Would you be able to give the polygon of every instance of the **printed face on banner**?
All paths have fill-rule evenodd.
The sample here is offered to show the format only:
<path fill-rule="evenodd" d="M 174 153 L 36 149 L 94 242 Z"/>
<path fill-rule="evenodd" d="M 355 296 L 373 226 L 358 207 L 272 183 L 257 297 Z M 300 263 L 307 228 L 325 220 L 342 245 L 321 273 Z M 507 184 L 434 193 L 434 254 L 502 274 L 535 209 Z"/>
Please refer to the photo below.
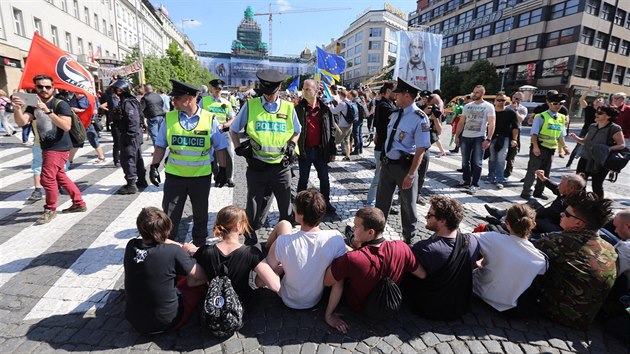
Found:
<path fill-rule="evenodd" d="M 432 91 L 440 87 L 440 62 L 442 42 L 442 35 L 438 35 L 423 31 L 414 31 L 412 32 L 397 32 L 399 44 L 395 69 L 394 76 L 399 77 L 408 82 L 413 84 L 422 90 L 427 90 Z"/>

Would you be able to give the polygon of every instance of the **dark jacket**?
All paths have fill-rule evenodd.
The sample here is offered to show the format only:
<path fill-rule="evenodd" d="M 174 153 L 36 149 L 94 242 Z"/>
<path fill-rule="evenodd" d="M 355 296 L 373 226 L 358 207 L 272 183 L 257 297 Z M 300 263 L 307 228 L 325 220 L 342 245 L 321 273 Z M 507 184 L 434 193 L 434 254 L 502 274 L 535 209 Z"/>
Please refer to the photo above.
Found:
<path fill-rule="evenodd" d="M 333 116 L 331 111 L 327 105 L 322 100 L 318 99 L 319 107 L 319 115 L 322 135 L 321 140 L 320 149 L 325 156 L 332 156 L 336 155 L 336 149 L 334 136 L 335 134 L 335 128 L 333 122 Z M 307 126 L 306 122 L 308 102 L 304 98 L 295 106 L 295 110 L 302 128 L 298 141 L 298 145 L 300 152 L 305 151 L 305 142 L 307 131 Z"/>
<path fill-rule="evenodd" d="M 142 143 L 142 128 L 143 118 L 139 101 L 134 97 L 128 97 L 123 99 L 122 103 L 120 104 L 121 108 L 122 118 L 119 125 L 123 145 L 130 145 L 132 140 L 136 140 Z"/>
<path fill-rule="evenodd" d="M 158 116 L 164 116 L 165 112 L 163 110 L 163 101 L 160 95 L 153 92 L 151 92 L 144 95 L 141 100 L 142 110 L 145 118 L 152 118 Z"/>

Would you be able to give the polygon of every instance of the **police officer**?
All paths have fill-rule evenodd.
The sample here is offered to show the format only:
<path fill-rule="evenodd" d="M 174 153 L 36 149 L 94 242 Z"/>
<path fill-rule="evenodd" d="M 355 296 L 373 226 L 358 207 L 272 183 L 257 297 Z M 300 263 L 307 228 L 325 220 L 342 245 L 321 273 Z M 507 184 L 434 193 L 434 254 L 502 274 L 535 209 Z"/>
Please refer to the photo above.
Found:
<path fill-rule="evenodd" d="M 229 127 L 232 123 L 235 116 L 234 108 L 231 102 L 221 96 L 221 92 L 225 83 L 223 80 L 218 79 L 214 79 L 209 82 L 210 86 L 210 95 L 204 96 L 201 101 L 202 108 L 210 112 L 219 123 L 219 128 L 224 134 L 228 144 L 226 159 L 227 187 L 234 187 L 233 176 L 234 145 L 231 142 L 229 135 Z M 220 188 L 224 186 L 216 182 L 216 177 L 215 179 L 215 186 Z"/>
<path fill-rule="evenodd" d="M 555 92 L 551 92 L 547 94 L 546 101 L 548 106 L 548 110 L 534 116 L 533 123 L 530 132 L 531 138 L 531 142 L 528 166 L 526 175 L 524 181 L 521 197 L 528 200 L 532 197 L 531 188 L 536 178 L 535 173 L 536 170 L 545 170 L 545 176 L 549 177 L 551 167 L 554 153 L 558 146 L 559 140 L 563 145 L 564 153 L 570 153 L 564 141 L 564 136 L 566 136 L 566 116 L 558 111 L 566 101 L 568 95 Z M 532 196 L 545 200 L 550 198 L 543 193 L 545 187 L 544 183 L 538 178 Z"/>
<path fill-rule="evenodd" d="M 208 234 L 207 226 L 208 220 L 208 201 L 211 184 L 213 149 L 217 152 L 217 157 L 219 164 L 218 181 L 224 184 L 226 179 L 225 162 L 225 153 L 228 143 L 220 130 L 219 125 L 209 112 L 200 108 L 195 101 L 200 89 L 187 83 L 171 80 L 174 90 L 168 95 L 173 96 L 174 110 L 166 113 L 165 123 L 160 126 L 157 137 L 150 172 L 150 181 L 158 187 L 161 181 L 158 169 L 168 147 L 170 151 L 165 167 L 165 180 L 162 207 L 172 221 L 173 227 L 171 238 L 176 238 L 186 198 L 189 197 L 192 206 L 193 220 L 192 238 L 194 244 L 198 247 L 205 245 Z"/>
<path fill-rule="evenodd" d="M 246 243 L 257 244 L 257 236 L 255 231 L 261 227 L 268 211 L 272 193 L 276 198 L 279 210 L 280 220 L 290 220 L 292 212 L 291 201 L 291 177 L 290 164 L 297 159 L 296 146 L 301 129 L 297 115 L 291 102 L 280 99 L 278 93 L 284 76 L 276 70 L 267 69 L 258 71 L 256 75 L 259 80 L 259 88 L 255 91 L 262 96 L 250 99 L 241 108 L 236 118 L 230 127 L 230 134 L 235 147 L 236 154 L 246 158 L 248 165 L 246 173 L 247 185 L 247 200 L 246 211 L 252 231 Z M 250 140 L 240 143 L 239 134 L 244 128 Z"/>
<path fill-rule="evenodd" d="M 396 95 L 396 105 L 400 110 L 391 115 L 388 126 L 376 199 L 376 206 L 387 216 L 391 207 L 393 195 L 397 186 L 400 190 L 401 218 L 405 242 L 409 244 L 415 235 L 417 222 L 416 205 L 416 197 L 418 193 L 417 172 L 426 149 L 430 148 L 430 124 L 428 116 L 414 104 L 419 88 L 403 80 L 399 76 L 397 87 L 393 91 Z"/>
<path fill-rule="evenodd" d="M 121 166 L 124 172 L 127 184 L 119 189 L 116 193 L 125 195 L 137 193 L 138 188 L 147 188 L 146 173 L 141 147 L 143 134 L 141 126 L 143 122 L 142 110 L 140 103 L 133 95 L 131 91 L 131 84 L 122 78 L 111 84 L 115 93 L 120 99 L 120 112 L 121 118 L 118 123 L 120 147 L 121 151 L 120 156 L 120 160 Z"/>

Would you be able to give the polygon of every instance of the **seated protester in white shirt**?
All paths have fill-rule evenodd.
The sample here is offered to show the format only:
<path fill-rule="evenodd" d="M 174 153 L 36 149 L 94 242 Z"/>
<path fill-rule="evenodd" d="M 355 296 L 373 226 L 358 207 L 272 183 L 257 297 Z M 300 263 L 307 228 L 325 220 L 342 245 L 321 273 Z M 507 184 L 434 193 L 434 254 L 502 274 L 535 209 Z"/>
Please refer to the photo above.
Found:
<path fill-rule="evenodd" d="M 320 230 L 319 225 L 326 211 L 326 202 L 322 194 L 311 188 L 298 193 L 294 202 L 295 219 L 301 226 L 298 232 L 292 233 L 292 225 L 287 221 L 281 221 L 272 232 L 268 240 L 267 247 L 269 251 L 266 259 L 270 266 L 277 272 L 284 272 L 284 276 L 281 281 L 280 296 L 285 305 L 294 309 L 306 309 L 311 308 L 317 304 L 321 298 L 324 288 L 323 282 L 325 271 L 334 259 L 343 255 L 346 251 L 345 241 L 341 233 L 336 230 Z"/>
<path fill-rule="evenodd" d="M 531 285 L 536 276 L 544 274 L 548 266 L 545 254 L 536 248 L 528 239 L 536 224 L 536 212 L 526 204 L 514 204 L 507 212 L 505 223 L 509 235 L 496 232 L 487 232 L 472 234 L 478 240 L 483 257 L 478 268 L 473 271 L 473 293 L 501 313 L 508 310 L 508 314 L 524 314 L 529 311 L 528 307 L 531 303 L 521 296 Z"/>
<path fill-rule="evenodd" d="M 152 334 L 177 329 L 186 323 L 199 303 L 203 300 L 207 291 L 206 276 L 202 268 L 182 249 L 181 245 L 169 239 L 172 223 L 169 217 L 160 209 L 153 207 L 147 207 L 142 209 L 137 219 L 137 225 L 141 238 L 131 239 L 127 244 L 124 256 L 124 264 L 126 303 L 125 317 L 138 332 L 145 334 Z"/>

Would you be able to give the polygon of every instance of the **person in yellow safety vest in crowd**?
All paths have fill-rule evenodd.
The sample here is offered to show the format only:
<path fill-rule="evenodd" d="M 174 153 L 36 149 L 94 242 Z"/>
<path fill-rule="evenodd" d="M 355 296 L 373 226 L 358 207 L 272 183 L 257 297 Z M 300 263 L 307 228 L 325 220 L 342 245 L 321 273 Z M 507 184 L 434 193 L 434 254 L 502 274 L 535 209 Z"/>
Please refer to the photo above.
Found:
<path fill-rule="evenodd" d="M 230 95 L 229 99 L 231 104 L 234 111 L 237 112 L 239 111 L 239 105 L 238 94 L 236 90 L 234 90 Z"/>
<path fill-rule="evenodd" d="M 217 173 L 219 182 L 226 183 L 226 150 L 228 143 L 217 122 L 208 111 L 201 109 L 196 102 L 196 98 L 201 88 L 174 80 L 170 80 L 174 88 L 169 95 L 173 97 L 174 110 L 166 113 L 165 123 L 160 126 L 156 140 L 150 172 L 150 180 L 156 187 L 161 183 L 160 174 L 158 169 L 168 147 L 170 151 L 165 167 L 166 176 L 163 191 L 162 208 L 172 221 L 173 227 L 171 234 L 171 239 L 176 239 L 183 210 L 188 196 L 192 205 L 193 221 L 192 238 L 195 246 L 200 247 L 206 244 L 206 239 L 208 235 L 208 201 L 211 184 L 213 149 L 216 153 L 219 166 Z"/>
<path fill-rule="evenodd" d="M 549 109 L 542 113 L 535 116 L 531 130 L 531 142 L 528 166 L 521 195 L 522 199 L 531 199 L 531 188 L 535 179 L 535 170 L 543 170 L 546 177 L 549 177 L 553 156 L 559 141 L 564 143 L 564 136 L 566 136 L 566 116 L 558 112 L 567 98 L 567 94 L 559 94 L 554 92 L 548 94 L 546 99 Z M 535 186 L 533 196 L 540 199 L 546 200 L 549 198 L 543 192 L 545 185 L 539 178 Z M 565 153 L 569 153 L 567 146 L 563 144 Z"/>
<path fill-rule="evenodd" d="M 246 244 L 254 244 L 258 242 L 256 232 L 263 224 L 271 202 L 272 192 L 277 201 L 280 220 L 291 220 L 292 215 L 291 196 L 291 176 L 290 165 L 297 160 L 297 150 L 296 146 L 301 129 L 296 112 L 292 103 L 279 98 L 278 91 L 285 76 L 276 70 L 267 69 L 258 71 L 256 75 L 260 83 L 255 92 L 263 97 L 250 98 L 243 106 L 230 128 L 230 133 L 237 155 L 245 157 L 248 165 L 246 173 L 247 187 L 247 200 L 246 211 L 251 228 L 250 237 L 246 239 Z M 241 143 L 239 133 L 244 129 L 250 139 Z"/>
<path fill-rule="evenodd" d="M 203 97 L 201 101 L 202 108 L 210 112 L 218 122 L 220 131 L 224 132 L 228 145 L 226 159 L 227 187 L 234 187 L 235 185 L 233 181 L 234 151 L 234 147 L 229 137 L 229 127 L 232 123 L 235 116 L 234 107 L 231 102 L 221 96 L 221 92 L 225 83 L 222 79 L 214 79 L 209 81 L 210 87 L 210 95 Z M 218 183 L 215 175 L 215 187 L 221 188 L 224 185 Z"/>

